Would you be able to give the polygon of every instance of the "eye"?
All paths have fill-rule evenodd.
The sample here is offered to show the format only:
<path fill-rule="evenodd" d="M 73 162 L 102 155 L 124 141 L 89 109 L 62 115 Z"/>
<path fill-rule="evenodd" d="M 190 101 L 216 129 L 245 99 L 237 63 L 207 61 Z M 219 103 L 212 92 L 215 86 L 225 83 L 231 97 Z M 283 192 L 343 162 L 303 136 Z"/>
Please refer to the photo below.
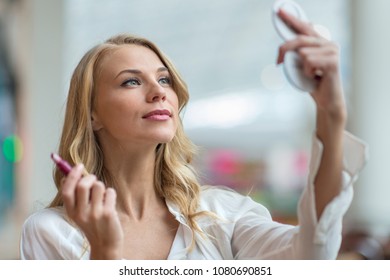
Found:
<path fill-rule="evenodd" d="M 129 78 L 131 79 L 128 79 L 121 84 L 121 86 L 136 86 L 141 85 L 141 83 L 138 79 L 134 78 Z"/>
<path fill-rule="evenodd" d="M 163 85 L 171 85 L 171 79 L 168 77 L 163 77 L 159 79 L 159 83 Z"/>

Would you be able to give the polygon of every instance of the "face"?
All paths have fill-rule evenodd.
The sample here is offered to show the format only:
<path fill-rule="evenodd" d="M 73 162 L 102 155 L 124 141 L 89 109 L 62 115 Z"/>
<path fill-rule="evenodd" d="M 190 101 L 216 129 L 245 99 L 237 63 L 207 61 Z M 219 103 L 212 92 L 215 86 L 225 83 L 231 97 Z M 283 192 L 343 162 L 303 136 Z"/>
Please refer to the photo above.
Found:
<path fill-rule="evenodd" d="M 100 66 L 100 74 L 96 79 L 95 104 L 92 114 L 93 119 L 92 123 L 93 127 L 101 141 L 110 141 L 114 144 L 125 145 L 155 145 L 171 141 L 175 134 L 178 123 L 178 98 L 172 87 L 170 74 L 157 55 L 151 50 L 145 47 L 136 45 L 124 45 L 102 59 Z"/>

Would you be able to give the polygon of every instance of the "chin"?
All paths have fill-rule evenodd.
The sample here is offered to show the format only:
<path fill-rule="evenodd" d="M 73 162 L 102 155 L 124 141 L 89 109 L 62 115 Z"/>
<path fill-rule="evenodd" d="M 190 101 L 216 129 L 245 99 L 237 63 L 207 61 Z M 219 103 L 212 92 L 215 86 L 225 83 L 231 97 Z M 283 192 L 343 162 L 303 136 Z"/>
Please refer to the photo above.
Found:
<path fill-rule="evenodd" d="M 174 137 L 174 135 L 169 137 L 164 137 L 160 138 L 160 139 L 159 143 L 162 144 L 168 143 L 171 142 Z"/>
<path fill-rule="evenodd" d="M 174 137 L 176 133 L 176 129 L 169 128 L 171 129 L 163 129 L 154 131 L 154 136 L 155 134 L 156 140 L 160 143 L 167 143 L 171 142 Z"/>

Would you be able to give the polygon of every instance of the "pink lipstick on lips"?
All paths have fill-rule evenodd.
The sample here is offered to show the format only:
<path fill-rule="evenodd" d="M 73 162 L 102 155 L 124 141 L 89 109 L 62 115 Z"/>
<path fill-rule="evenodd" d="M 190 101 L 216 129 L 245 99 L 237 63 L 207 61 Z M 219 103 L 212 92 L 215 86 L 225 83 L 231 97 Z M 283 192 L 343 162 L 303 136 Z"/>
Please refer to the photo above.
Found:
<path fill-rule="evenodd" d="M 64 160 L 58 155 L 54 153 L 51 153 L 51 157 L 52 159 L 56 164 L 59 169 L 66 175 L 70 172 L 72 168 L 70 164 L 66 161 Z"/>
<path fill-rule="evenodd" d="M 160 121 L 169 120 L 167 119 L 171 118 L 171 112 L 168 110 L 165 109 L 161 110 L 155 110 L 150 112 L 143 116 L 144 119 L 155 120 Z"/>

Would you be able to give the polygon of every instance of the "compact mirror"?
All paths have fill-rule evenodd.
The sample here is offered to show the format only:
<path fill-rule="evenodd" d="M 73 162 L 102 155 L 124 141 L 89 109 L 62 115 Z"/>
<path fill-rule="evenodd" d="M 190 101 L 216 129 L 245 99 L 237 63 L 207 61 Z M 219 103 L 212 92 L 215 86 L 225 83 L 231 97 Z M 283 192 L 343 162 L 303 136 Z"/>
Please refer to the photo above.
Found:
<path fill-rule="evenodd" d="M 315 90 L 318 84 L 318 81 L 305 75 L 303 72 L 302 62 L 298 54 L 294 51 L 290 51 L 285 54 L 283 66 L 284 66 L 284 72 L 287 79 L 291 85 L 300 90 L 306 92 L 311 92 Z M 277 13 L 278 13 L 279 9 L 282 9 L 288 13 L 304 21 L 308 21 L 305 13 L 301 7 L 295 2 L 291 0 L 276 0 L 273 6 L 272 13 L 272 18 L 273 24 L 277 32 L 282 39 L 286 41 L 294 39 L 298 34 L 280 18 Z"/>

